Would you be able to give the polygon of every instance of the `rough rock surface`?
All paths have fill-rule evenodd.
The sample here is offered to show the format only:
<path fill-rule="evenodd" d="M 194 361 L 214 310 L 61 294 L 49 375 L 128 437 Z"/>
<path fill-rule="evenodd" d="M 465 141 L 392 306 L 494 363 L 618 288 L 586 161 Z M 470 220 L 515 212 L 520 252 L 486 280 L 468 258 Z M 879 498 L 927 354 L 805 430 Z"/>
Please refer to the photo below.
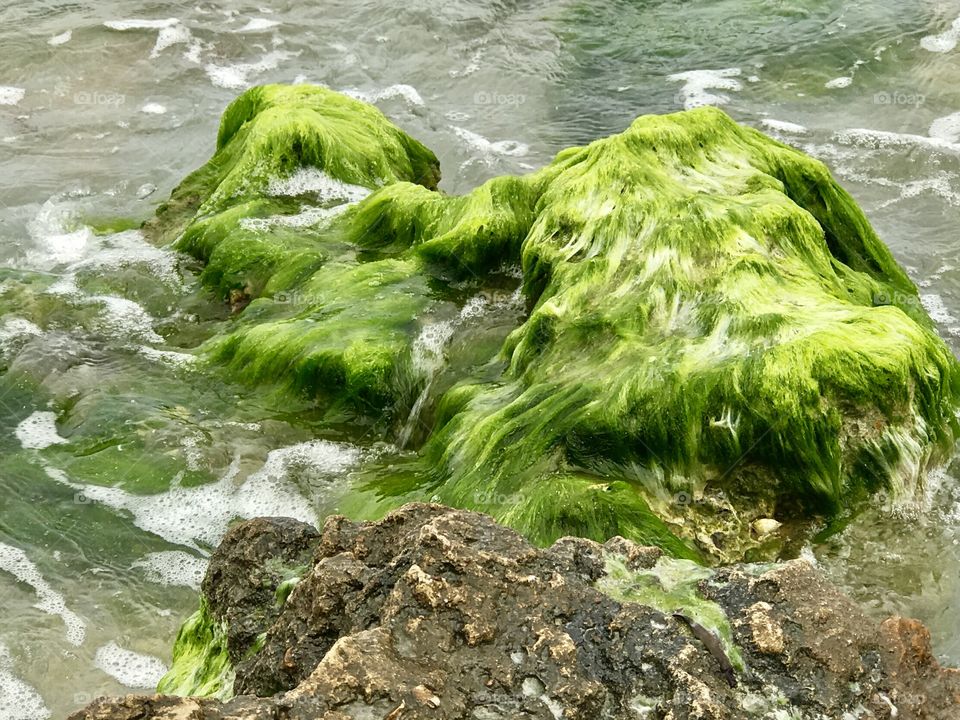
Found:
<path fill-rule="evenodd" d="M 693 611 L 614 599 L 663 563 L 660 551 L 615 538 L 604 545 L 568 537 L 543 550 L 486 516 L 436 505 L 410 504 L 375 523 L 353 523 L 341 517 L 330 517 L 319 535 L 289 520 L 261 519 L 237 525 L 215 556 L 203 588 L 205 601 L 216 619 L 225 623 L 230 657 L 235 660 L 235 697 L 226 701 L 168 696 L 134 696 L 99 699 L 72 720 L 269 718 L 330 720 L 447 718 L 642 719 L 679 720 L 837 718 L 954 718 L 960 716 L 960 671 L 939 668 L 931 653 L 926 629 L 914 621 L 894 617 L 878 626 L 802 560 L 775 566 L 737 566 L 705 573 L 695 588 L 699 602 L 721 607 L 743 665 L 732 688 L 723 676 L 717 656 L 674 611 Z M 279 577 L 260 568 L 312 555 L 308 569 L 287 597 L 269 585 Z M 612 561 L 621 568 L 615 587 L 609 573 Z M 669 590 L 670 579 L 661 574 L 659 581 Z"/>

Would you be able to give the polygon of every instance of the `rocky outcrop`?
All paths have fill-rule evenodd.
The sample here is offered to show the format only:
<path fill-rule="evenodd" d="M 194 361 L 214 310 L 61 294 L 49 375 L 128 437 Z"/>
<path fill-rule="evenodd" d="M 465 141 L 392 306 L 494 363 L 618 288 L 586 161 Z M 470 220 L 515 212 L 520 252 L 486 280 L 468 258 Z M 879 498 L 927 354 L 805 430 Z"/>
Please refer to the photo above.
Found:
<path fill-rule="evenodd" d="M 637 119 L 625 132 L 559 153 L 552 163 L 525 176 L 496 178 L 460 197 L 438 193 L 439 167 L 434 154 L 368 105 L 320 87 L 279 85 L 253 88 L 235 100 L 223 115 L 215 156 L 179 186 L 146 230 L 205 264 L 201 280 L 236 312 L 202 350 L 234 380 L 276 386 L 313 398 L 332 427 L 346 417 L 359 434 L 418 449 L 417 467 L 381 468 L 353 486 L 341 509 L 352 518 L 376 517 L 405 502 L 431 500 L 488 513 L 543 545 L 570 534 L 602 541 L 617 534 L 685 557 L 737 561 L 759 545 L 750 525 L 757 519 L 798 520 L 850 511 L 880 488 L 909 499 L 922 484 L 926 471 L 949 453 L 957 436 L 958 366 L 920 304 L 916 289 L 852 200 L 820 162 L 738 124 L 714 107 Z M 486 314 L 501 313 L 503 329 L 488 337 L 471 329 Z M 517 313 L 487 300 L 518 289 Z M 446 356 L 456 330 L 460 356 Z"/>
<path fill-rule="evenodd" d="M 869 718 L 954 718 L 960 715 L 960 671 L 941 669 L 931 655 L 927 632 L 916 622 L 895 617 L 877 626 L 803 560 L 774 566 L 742 565 L 711 571 L 616 537 L 604 544 L 568 537 L 543 550 L 486 516 L 435 505 L 410 504 L 375 523 L 354 523 L 340 516 L 328 518 L 321 532 L 287 519 L 259 519 L 236 526 L 215 555 L 203 586 L 203 604 L 219 634 L 213 653 L 229 657 L 230 672 L 216 675 L 221 700 L 158 695 L 99 699 L 72 720 L 232 719 L 339 720 L 493 719 L 671 720 Z M 204 659 L 193 652 L 177 656 L 172 674 L 204 683 Z"/>

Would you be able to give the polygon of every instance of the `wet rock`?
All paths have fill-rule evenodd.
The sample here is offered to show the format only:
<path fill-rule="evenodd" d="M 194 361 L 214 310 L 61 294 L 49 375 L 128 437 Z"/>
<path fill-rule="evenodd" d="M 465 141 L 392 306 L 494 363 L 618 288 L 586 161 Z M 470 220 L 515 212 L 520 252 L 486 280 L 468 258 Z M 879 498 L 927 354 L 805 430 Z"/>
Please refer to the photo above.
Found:
<path fill-rule="evenodd" d="M 693 596 L 681 594 L 691 576 L 677 576 L 678 562 L 619 538 L 604 545 L 568 537 L 543 550 L 486 516 L 435 505 L 410 504 L 373 524 L 330 517 L 319 534 L 292 520 L 260 519 L 237 525 L 214 556 L 203 586 L 203 601 L 226 623 L 237 696 L 227 700 L 149 696 L 99 699 L 72 720 L 288 718 L 416 720 L 422 718 L 621 720 L 640 718 L 672 720 L 759 718 L 950 718 L 960 716 L 960 671 L 941 669 L 932 656 L 926 631 L 916 622 L 896 617 L 878 626 L 802 560 L 775 566 L 738 566 L 695 573 Z M 737 687 L 728 686 L 716 654 L 674 612 L 689 615 L 718 607 L 737 657 Z M 286 573 L 275 571 L 306 559 L 308 566 L 279 607 L 276 595 Z M 649 604 L 620 600 L 651 581 L 660 587 Z"/>
<path fill-rule="evenodd" d="M 960 367 L 919 301 L 918 290 L 823 163 L 739 124 L 714 107 L 636 119 L 624 132 L 560 152 L 551 163 L 522 176 L 496 177 L 460 197 L 437 192 L 438 158 L 370 105 L 321 87 L 269 85 L 246 90 L 224 111 L 215 156 L 181 183 L 144 231 L 204 264 L 201 282 L 225 300 L 236 317 L 206 342 L 202 352 L 235 381 L 281 387 L 316 399 L 324 408 L 348 408 L 361 426 L 407 446 L 411 418 L 427 418 L 416 436 L 417 465 L 400 494 L 389 470 L 354 488 L 341 507 L 347 515 L 371 517 L 409 501 L 429 499 L 488 513 L 544 546 L 567 534 L 604 541 L 616 534 L 679 556 L 724 562 L 778 554 L 778 537 L 767 539 L 774 522 L 790 521 L 801 536 L 813 517 L 845 512 L 879 489 L 910 495 L 921 488 L 928 470 L 949 456 L 959 435 Z M 456 316 L 485 297 L 507 268 L 519 268 L 523 313 L 507 314 L 502 342 L 477 362 L 450 365 L 437 398 L 429 393 L 436 367 L 424 362 L 417 343 L 433 318 Z M 473 339 L 469 324 L 457 330 L 464 344 Z"/>

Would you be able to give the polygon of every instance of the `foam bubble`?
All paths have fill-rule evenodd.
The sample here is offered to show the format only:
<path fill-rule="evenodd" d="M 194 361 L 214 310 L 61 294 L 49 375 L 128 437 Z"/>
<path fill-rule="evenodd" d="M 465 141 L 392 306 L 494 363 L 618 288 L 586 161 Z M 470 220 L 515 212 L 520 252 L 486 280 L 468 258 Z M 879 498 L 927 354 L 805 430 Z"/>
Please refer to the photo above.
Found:
<path fill-rule="evenodd" d="M 801 125 L 785 121 L 778 120 L 770 118 L 765 118 L 760 121 L 766 127 L 775 131 L 787 134 L 800 135 L 804 135 L 809 132 L 807 128 Z"/>
<path fill-rule="evenodd" d="M 13 674 L 13 662 L 8 648 L 0 643 L 0 707 L 13 714 L 6 716 L 10 720 L 47 720 L 51 715 L 42 698 L 36 690 Z"/>
<path fill-rule="evenodd" d="M 45 471 L 53 479 L 83 493 L 86 498 L 117 510 L 129 512 L 137 526 L 172 543 L 199 549 L 198 544 L 213 546 L 219 543 L 233 519 L 263 516 L 289 516 L 305 522 L 316 523 L 317 517 L 312 505 L 288 478 L 298 472 L 332 481 L 361 460 L 361 449 L 354 446 L 317 440 L 270 451 L 260 470 L 238 483 L 239 459 L 235 459 L 222 479 L 216 482 L 192 487 L 182 487 L 176 479 L 167 492 L 149 496 L 134 495 L 117 488 L 74 483 L 60 470 L 48 466 Z"/>
<path fill-rule="evenodd" d="M 920 42 L 921 47 L 928 51 L 938 53 L 945 53 L 954 50 L 960 40 L 960 18 L 957 18 L 947 30 L 938 35 L 925 36 Z"/>
<path fill-rule="evenodd" d="M 281 23 L 277 21 L 260 18 L 251 18 L 246 25 L 234 31 L 238 33 L 256 33 L 268 30 L 280 25 Z"/>
<path fill-rule="evenodd" d="M 36 411 L 20 423 L 15 430 L 15 435 L 24 449 L 43 449 L 56 444 L 64 444 L 69 442 L 58 434 L 56 426 L 56 414 L 49 411 Z"/>
<path fill-rule="evenodd" d="M 717 70 L 709 69 L 686 71 L 668 76 L 668 80 L 672 82 L 684 82 L 680 92 L 685 110 L 710 105 L 723 105 L 729 102 L 729 96 L 722 94 L 716 94 L 708 91 L 716 90 L 741 91 L 742 85 L 736 78 L 741 75 L 741 68 L 727 68 Z"/>
<path fill-rule="evenodd" d="M 143 568 L 148 580 L 165 585 L 188 587 L 195 590 L 199 590 L 208 564 L 206 560 L 182 551 L 177 550 L 156 552 L 150 553 L 134 563 L 133 566 Z"/>
<path fill-rule="evenodd" d="M 59 46 L 68 43 L 72 38 L 72 30 L 68 30 L 63 33 L 52 37 L 48 40 L 48 44 L 52 46 Z"/>
<path fill-rule="evenodd" d="M 829 81 L 824 85 L 828 89 L 839 89 L 848 87 L 853 83 L 853 78 L 849 76 L 842 76 Z"/>
<path fill-rule="evenodd" d="M 137 689 L 154 689 L 168 670 L 167 666 L 158 658 L 122 648 L 113 641 L 97 649 L 94 659 L 95 666 L 109 675 L 128 688 Z"/>
<path fill-rule="evenodd" d="M 9 86 L 0 86 L 0 105 L 7 105 L 16 106 L 25 97 L 25 90 L 21 88 Z"/>
<path fill-rule="evenodd" d="M 166 107 L 161 104 L 157 103 L 147 103 L 140 108 L 141 112 L 148 114 L 165 114 L 167 111 Z"/>
<path fill-rule="evenodd" d="M 48 614 L 61 616 L 66 628 L 66 638 L 71 644 L 78 646 L 82 644 L 85 637 L 85 622 L 66 606 L 64 598 L 53 590 L 42 576 L 35 564 L 31 562 L 22 549 L 0 543 L 0 570 L 13 575 L 17 580 L 33 587 L 38 597 L 34 607 Z"/>

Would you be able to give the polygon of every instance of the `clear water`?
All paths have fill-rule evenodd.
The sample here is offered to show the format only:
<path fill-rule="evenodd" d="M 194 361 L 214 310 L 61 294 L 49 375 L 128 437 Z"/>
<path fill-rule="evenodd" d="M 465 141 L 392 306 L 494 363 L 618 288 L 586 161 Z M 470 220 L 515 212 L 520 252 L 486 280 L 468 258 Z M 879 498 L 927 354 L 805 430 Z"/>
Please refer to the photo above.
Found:
<path fill-rule="evenodd" d="M 0 382 L 0 720 L 62 716 L 96 695 L 149 688 L 168 661 L 176 629 L 197 602 L 195 588 L 206 557 L 232 516 L 280 513 L 316 519 L 336 509 L 343 474 L 395 452 L 353 428 L 321 425 L 308 407 L 204 377 L 180 353 L 206 338 L 225 312 L 199 291 L 191 262 L 145 244 L 135 231 L 95 236 L 89 227 L 111 217 L 146 218 L 181 178 L 211 155 L 220 112 L 240 89 L 260 82 L 305 80 L 363 94 L 438 153 L 445 171 L 444 189 L 462 193 L 489 177 L 541 167 L 561 148 L 620 131 L 638 114 L 667 112 L 702 102 L 721 103 L 731 114 L 825 160 L 858 199 L 880 233 L 913 276 L 952 348 L 960 344 L 960 120 L 960 22 L 960 1 L 721 0 L 701 3 L 612 0 L 588 3 L 546 0 L 275 3 L 18 0 L 0 9 Z M 828 573 L 879 617 L 897 611 L 929 623 L 939 655 L 960 663 L 955 627 L 960 616 L 960 493 L 949 471 L 930 479 L 927 502 L 920 508 L 879 508 L 811 549 Z"/>

